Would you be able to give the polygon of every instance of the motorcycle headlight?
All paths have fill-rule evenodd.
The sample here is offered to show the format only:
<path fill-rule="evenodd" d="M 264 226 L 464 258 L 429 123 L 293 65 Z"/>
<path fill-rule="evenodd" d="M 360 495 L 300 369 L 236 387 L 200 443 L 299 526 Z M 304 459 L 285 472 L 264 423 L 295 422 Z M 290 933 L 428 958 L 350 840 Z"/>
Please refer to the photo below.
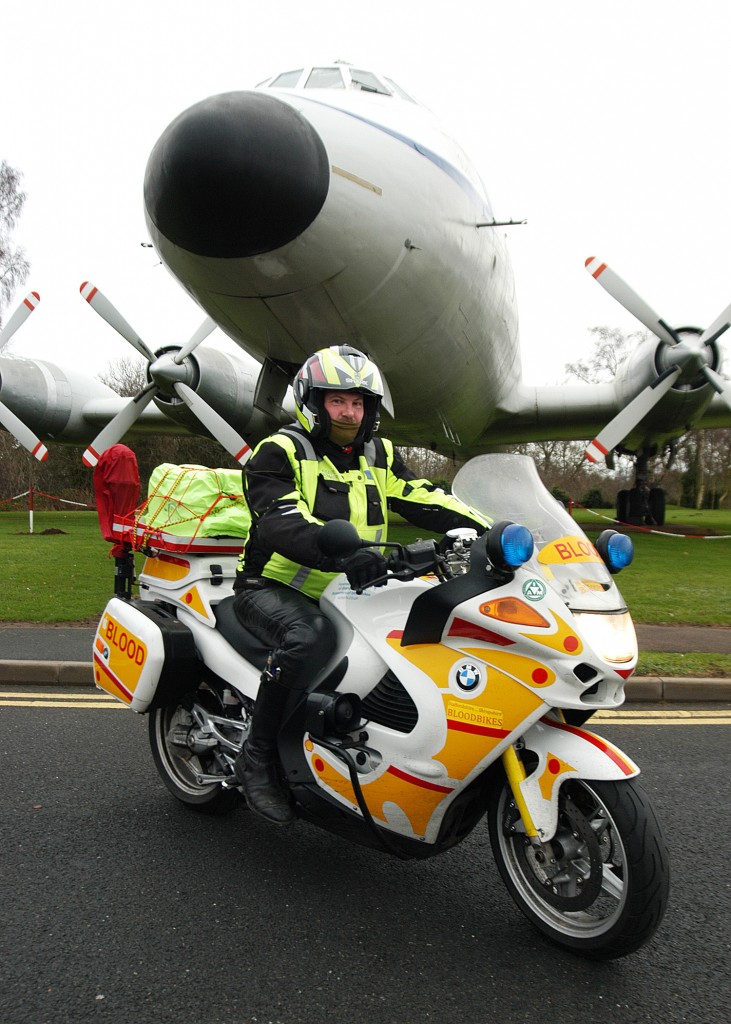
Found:
<path fill-rule="evenodd" d="M 605 661 L 614 664 L 623 664 L 636 659 L 638 651 L 637 640 L 631 616 L 627 611 L 619 613 L 576 612 L 574 614 L 581 631 L 591 648 Z"/>

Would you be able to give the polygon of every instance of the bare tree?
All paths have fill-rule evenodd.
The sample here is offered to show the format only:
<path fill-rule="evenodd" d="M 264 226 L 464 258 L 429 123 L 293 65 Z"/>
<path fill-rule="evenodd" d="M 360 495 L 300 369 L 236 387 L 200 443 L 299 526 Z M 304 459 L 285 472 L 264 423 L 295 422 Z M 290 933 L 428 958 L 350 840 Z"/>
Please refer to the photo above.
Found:
<path fill-rule="evenodd" d="M 460 465 L 455 460 L 426 448 L 416 447 L 400 447 L 400 453 L 405 463 L 418 477 L 427 479 L 448 489 Z"/>
<path fill-rule="evenodd" d="M 680 504 L 698 509 L 726 507 L 731 487 L 731 428 L 691 431 L 682 438 L 678 445 L 676 463 L 681 493 Z"/>
<path fill-rule="evenodd" d="M 0 431 L 0 503 L 0 510 L 12 509 L 12 505 L 7 504 L 9 498 L 26 491 L 31 470 L 28 454 L 18 443 L 12 435 L 4 431 Z"/>
<path fill-rule="evenodd" d="M 146 363 L 141 358 L 127 357 L 111 361 L 108 365 L 106 370 L 99 374 L 99 380 L 123 397 L 131 397 L 138 393 L 147 383 L 146 372 Z"/>
<path fill-rule="evenodd" d="M 615 377 L 619 367 L 629 355 L 632 348 L 649 337 L 649 331 L 638 331 L 625 334 L 620 329 L 597 326 L 589 329 L 592 336 L 593 349 L 588 357 L 564 365 L 567 376 L 588 383 L 600 383 L 609 381 Z"/>
<path fill-rule="evenodd" d="M 21 173 L 11 167 L 4 159 L 0 165 L 0 310 L 9 302 L 17 287 L 23 284 L 27 278 L 30 266 L 22 248 L 12 246 L 11 233 L 15 227 L 24 207 L 26 195 L 20 188 Z"/>

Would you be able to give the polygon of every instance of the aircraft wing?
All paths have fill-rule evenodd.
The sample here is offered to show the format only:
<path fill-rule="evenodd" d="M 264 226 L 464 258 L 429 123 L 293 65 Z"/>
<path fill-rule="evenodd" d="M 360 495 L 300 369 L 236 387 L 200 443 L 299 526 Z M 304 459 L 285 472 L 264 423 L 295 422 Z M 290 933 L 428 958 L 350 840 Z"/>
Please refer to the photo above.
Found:
<path fill-rule="evenodd" d="M 397 442 L 465 456 L 495 444 L 548 439 L 586 439 L 588 457 L 598 461 L 616 449 L 647 457 L 695 426 L 731 426 L 731 386 L 722 376 L 718 340 L 731 322 L 731 305 L 709 327 L 673 329 L 608 266 L 593 257 L 586 261 L 588 273 L 652 331 L 609 384 L 529 387 L 522 383 L 516 293 L 504 230 L 495 217 L 483 183 L 464 152 L 430 114 L 388 78 L 338 63 L 328 68 L 310 66 L 275 76 L 256 89 L 213 96 L 184 111 L 166 128 L 150 154 L 143 189 L 146 221 L 158 256 L 207 316 L 188 341 L 159 348 L 144 341 L 94 284 L 83 282 L 81 297 L 147 360 L 147 384 L 125 402 L 75 370 L 35 360 L 0 358 L 0 422 L 38 455 L 48 438 L 86 443 L 90 466 L 104 447 L 139 429 L 210 432 L 243 464 L 255 441 L 294 416 L 290 380 L 307 355 L 327 345 L 350 344 L 370 354 L 388 381 L 395 419 L 385 418 L 383 430 Z M 236 357 L 202 343 L 216 324 L 240 347 Z M 33 292 L 7 326 L 14 330 L 36 305 Z"/>

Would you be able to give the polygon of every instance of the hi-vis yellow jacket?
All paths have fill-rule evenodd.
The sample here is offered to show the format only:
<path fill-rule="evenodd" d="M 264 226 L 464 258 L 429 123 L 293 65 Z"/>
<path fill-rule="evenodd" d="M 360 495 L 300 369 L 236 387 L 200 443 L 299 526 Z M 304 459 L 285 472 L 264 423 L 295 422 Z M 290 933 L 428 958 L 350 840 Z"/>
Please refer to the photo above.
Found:
<path fill-rule="evenodd" d="M 364 540 L 386 541 L 389 508 L 395 510 L 414 525 L 439 533 L 461 526 L 484 530 L 485 520 L 454 497 L 433 486 L 428 480 L 419 479 L 407 468 L 389 440 L 377 438 L 348 452 L 326 442 L 316 447 L 305 432 L 293 424 L 259 443 L 244 472 L 244 491 L 252 516 L 252 526 L 240 561 L 236 587 L 247 586 L 247 581 L 264 577 L 289 585 L 316 600 L 336 574 L 321 568 L 326 562 L 317 545 L 317 536 L 323 523 L 333 519 L 349 519 Z"/>

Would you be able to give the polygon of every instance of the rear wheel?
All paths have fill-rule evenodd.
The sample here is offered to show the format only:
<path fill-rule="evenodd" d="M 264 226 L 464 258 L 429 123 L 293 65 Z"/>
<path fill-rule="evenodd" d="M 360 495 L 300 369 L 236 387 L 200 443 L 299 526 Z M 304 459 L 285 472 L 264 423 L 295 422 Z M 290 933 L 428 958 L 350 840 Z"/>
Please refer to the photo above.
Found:
<path fill-rule="evenodd" d="M 188 806 L 203 813 L 224 815 L 234 809 L 241 799 L 238 789 L 224 787 L 223 779 L 232 779 L 230 763 L 235 751 L 227 750 L 201 720 L 207 714 L 215 716 L 218 730 L 231 742 L 239 745 L 243 735 L 240 721 L 225 722 L 223 714 L 224 710 L 215 691 L 201 687 L 189 704 L 171 705 L 153 710 L 149 715 L 149 737 L 153 758 L 161 778 L 172 795 Z M 213 781 L 220 776 L 221 782 Z"/>
<path fill-rule="evenodd" d="M 635 779 L 618 782 L 587 782 L 575 779 L 562 785 L 559 795 L 559 822 L 555 838 L 539 847 L 533 846 L 524 833 L 508 784 L 493 792 L 488 810 L 491 845 L 501 876 L 518 907 L 539 930 L 561 946 L 595 960 L 610 960 L 629 954 L 648 942 L 661 922 L 667 904 L 669 889 L 669 863 L 663 836 L 647 795 Z"/>

